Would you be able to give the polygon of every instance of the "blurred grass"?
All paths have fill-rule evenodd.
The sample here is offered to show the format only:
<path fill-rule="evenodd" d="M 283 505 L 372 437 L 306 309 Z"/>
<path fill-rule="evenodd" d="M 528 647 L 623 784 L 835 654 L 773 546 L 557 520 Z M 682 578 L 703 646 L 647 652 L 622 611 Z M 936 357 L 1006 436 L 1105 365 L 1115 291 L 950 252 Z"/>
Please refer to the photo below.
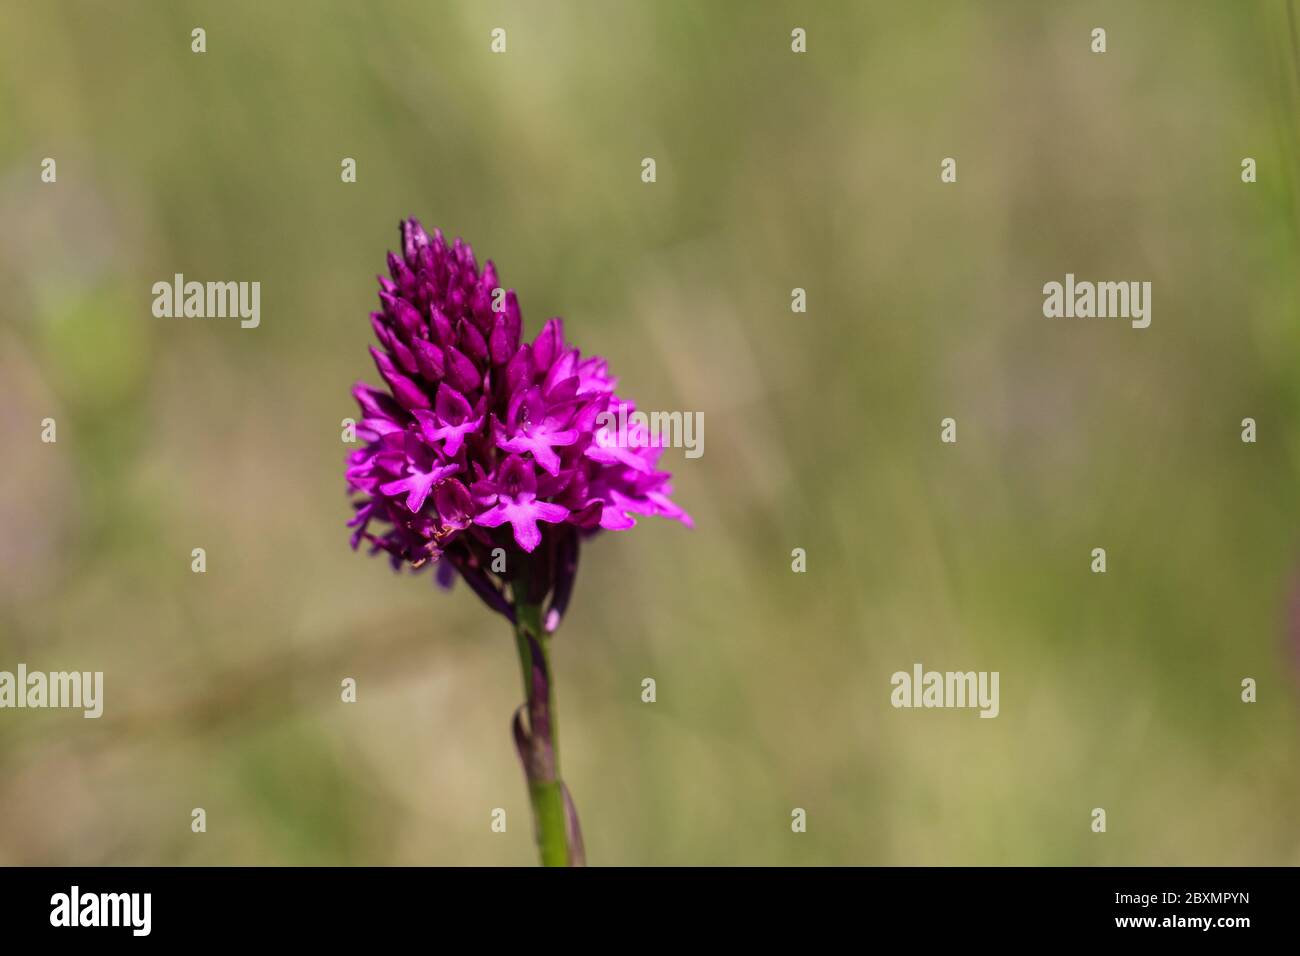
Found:
<path fill-rule="evenodd" d="M 706 455 L 668 460 L 697 530 L 653 523 L 591 543 L 556 654 L 567 774 L 596 864 L 1300 863 L 1295 652 L 1283 628 L 1296 570 L 1298 440 L 1296 60 L 1282 3 L 821 3 L 236 3 L 8 3 L 0 19 L 0 369 L 11 407 L 0 421 L 0 667 L 104 669 L 107 713 L 99 723 L 69 712 L 0 713 L 0 863 L 522 863 L 534 860 L 524 787 L 507 729 L 520 694 L 509 631 L 461 589 L 449 596 L 347 550 L 339 427 L 356 377 L 375 378 L 366 354 L 374 278 L 405 214 L 466 237 L 518 292 L 529 328 L 562 313 L 577 344 L 609 357 L 627 392 L 647 407 L 704 411 Z M 1041 284 L 1065 274 L 1154 282 L 1152 327 L 1043 321 Z M 918 661 L 932 668 L 1001 671 L 1001 717 L 890 709 L 889 675 Z M 149 286 L 173 275 L 262 282 L 262 328 L 153 319 Z M 938 183 L 941 157 L 959 158 L 959 184 Z M 1088 574 L 1088 553 L 1106 546 L 1110 573 Z M 1089 30 L 1106 26 L 1110 52 L 1088 53 Z M 958 445 L 937 442 L 944 416 L 959 420 Z M 808 29 L 809 54 L 789 53 L 792 26 Z M 339 703 L 341 677 L 358 678 L 358 704 Z M 507 27 L 509 53 L 488 53 L 492 27 Z M 1259 680 L 1259 703 L 1239 703 L 1241 677 Z M 1240 444 L 1239 421 L 1257 418 L 1261 442 Z M 57 445 L 36 441 L 44 416 L 58 419 Z M 58 159 L 58 185 L 39 183 L 42 157 Z M 789 313 L 792 287 L 808 289 L 808 315 Z M 808 574 L 790 573 L 790 548 L 808 549 Z M 207 548 L 208 573 L 190 574 L 190 548 Z M 1088 831 L 1092 807 L 1108 809 L 1108 834 Z M 339 183 L 342 157 L 358 159 L 358 183 Z M 641 157 L 657 158 L 658 183 L 639 182 Z M 1259 160 L 1258 184 L 1238 180 L 1245 155 Z M 189 833 L 194 806 L 208 810 L 208 834 Z M 790 833 L 792 807 L 808 809 L 808 833 Z M 642 677 L 658 680 L 658 703 L 640 703 Z M 508 810 L 508 833 L 489 831 L 492 808 Z M 189 52 L 195 25 L 207 29 L 207 54 Z"/>

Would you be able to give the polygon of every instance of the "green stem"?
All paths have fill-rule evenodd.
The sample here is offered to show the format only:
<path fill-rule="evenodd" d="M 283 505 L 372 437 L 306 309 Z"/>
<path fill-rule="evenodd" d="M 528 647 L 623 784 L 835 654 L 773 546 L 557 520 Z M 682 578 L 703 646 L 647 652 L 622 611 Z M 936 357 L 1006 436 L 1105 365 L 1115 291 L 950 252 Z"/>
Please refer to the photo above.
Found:
<path fill-rule="evenodd" d="M 542 669 L 547 674 L 545 710 L 549 719 L 549 739 L 544 741 L 533 738 L 533 746 L 538 747 L 549 745 L 551 756 L 549 763 L 552 771 L 539 780 L 529 769 L 525 760 L 540 858 L 542 866 L 569 866 L 570 860 L 566 823 L 567 817 L 559 766 L 558 720 L 555 703 L 554 678 L 550 667 L 547 638 L 541 626 L 541 606 L 516 600 L 516 638 L 529 714 L 537 712 L 536 689 L 532 678 L 534 648 L 540 652 Z M 530 738 L 538 729 L 530 726 Z"/>

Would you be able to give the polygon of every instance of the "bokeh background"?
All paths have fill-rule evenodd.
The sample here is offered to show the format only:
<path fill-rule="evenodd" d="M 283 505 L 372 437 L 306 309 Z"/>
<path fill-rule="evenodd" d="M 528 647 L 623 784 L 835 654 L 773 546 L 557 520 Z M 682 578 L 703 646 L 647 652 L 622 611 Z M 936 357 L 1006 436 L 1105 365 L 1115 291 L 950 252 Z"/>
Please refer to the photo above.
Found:
<path fill-rule="evenodd" d="M 529 806 L 507 725 L 522 695 L 510 629 L 461 587 L 449 594 L 348 549 L 340 426 L 355 379 L 378 380 L 366 352 L 375 280 L 407 214 L 469 240 L 519 294 L 529 331 L 559 313 L 583 350 L 603 353 L 642 407 L 704 412 L 705 456 L 665 456 L 696 530 L 653 520 L 587 547 L 571 614 L 554 644 L 565 766 L 594 864 L 1300 864 L 1297 659 L 1288 610 L 1300 567 L 1300 357 L 1297 322 L 1297 53 L 1283 2 L 1020 3 L 412 2 L 148 2 L 4 3 L 0 24 L 0 668 L 104 670 L 106 713 L 0 711 L 0 864 L 533 864 Z M 1002 715 L 891 709 L 889 675 L 918 661 L 931 669 L 1000 671 Z M 1064 276 L 1153 282 L 1153 325 L 1043 319 L 1041 285 Z M 262 324 L 153 318 L 151 284 L 179 272 L 192 279 L 262 282 Z M 958 184 L 939 183 L 944 156 L 958 158 Z M 1108 549 L 1107 574 L 1089 573 L 1091 548 Z M 959 421 L 955 447 L 938 441 L 945 416 Z M 1240 182 L 1242 157 L 1257 158 L 1259 183 Z M 808 314 L 790 312 L 791 288 L 807 288 Z M 1094 26 L 1108 29 L 1108 53 L 1089 52 Z M 489 31 L 507 29 L 508 53 L 490 53 Z M 1242 677 L 1259 681 L 1258 703 L 1240 702 Z M 1258 444 L 1239 441 L 1244 416 L 1258 420 Z M 58 420 L 57 444 L 39 442 L 43 417 Z M 790 52 L 793 27 L 808 30 L 808 54 Z M 1108 833 L 1090 832 L 1092 807 L 1107 809 Z M 39 182 L 45 156 L 58 160 L 57 184 Z M 191 808 L 207 810 L 208 833 L 191 833 Z M 190 573 L 193 547 L 207 549 L 208 572 Z M 792 808 L 807 809 L 808 833 L 791 833 Z M 193 27 L 207 29 L 207 53 L 189 51 Z M 340 182 L 342 158 L 357 159 L 358 182 Z M 657 679 L 658 702 L 641 703 L 642 678 Z M 358 703 L 339 701 L 346 676 L 358 680 Z M 494 807 L 507 809 L 508 832 L 490 832 Z M 658 182 L 640 182 L 645 156 L 657 159 Z M 794 547 L 807 549 L 807 573 L 791 573 Z"/>

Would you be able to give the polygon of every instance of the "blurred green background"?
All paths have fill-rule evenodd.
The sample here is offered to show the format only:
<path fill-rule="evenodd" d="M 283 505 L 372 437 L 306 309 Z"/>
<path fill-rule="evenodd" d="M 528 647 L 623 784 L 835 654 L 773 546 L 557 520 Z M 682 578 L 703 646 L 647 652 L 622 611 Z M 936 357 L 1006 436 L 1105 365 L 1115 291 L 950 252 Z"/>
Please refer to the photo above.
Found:
<path fill-rule="evenodd" d="M 1297 349 L 1297 60 L 1282 2 L 1116 3 L 276 2 L 6 3 L 0 11 L 0 430 L 0 668 L 104 670 L 106 713 L 0 711 L 0 864 L 533 864 L 529 806 L 507 725 L 522 695 L 510 628 L 460 586 L 451 595 L 348 549 L 340 419 L 354 414 L 353 380 L 379 381 L 367 355 L 377 273 L 405 215 L 466 238 L 519 294 L 529 332 L 561 313 L 574 343 L 609 357 L 625 392 L 646 408 L 704 412 L 705 456 L 665 455 L 696 530 L 657 520 L 590 543 L 555 652 L 565 767 L 594 864 L 1300 864 L 1297 667 L 1287 608 L 1300 564 L 1300 353 Z M 889 675 L 918 661 L 931 669 L 1000 671 L 1002 715 L 891 709 Z M 1042 284 L 1065 276 L 1153 282 L 1153 325 L 1043 318 Z M 179 272 L 194 280 L 261 281 L 262 324 L 153 318 L 151 284 Z M 958 158 L 958 184 L 939 183 L 939 160 Z M 939 420 L 958 419 L 958 444 L 939 443 Z M 1091 548 L 1108 549 L 1108 574 L 1089 573 Z M 1258 159 L 1259 183 L 1240 182 L 1242 157 Z M 808 314 L 791 314 L 791 288 L 807 288 Z M 1258 444 L 1239 441 L 1244 416 L 1259 421 Z M 1108 29 L 1108 53 L 1089 52 L 1094 26 Z M 1259 681 L 1258 704 L 1238 699 L 1245 676 Z M 508 53 L 489 52 L 492 28 L 507 29 Z M 1108 833 L 1090 832 L 1092 807 L 1107 809 Z M 793 27 L 807 29 L 808 54 L 790 52 Z M 57 444 L 39 442 L 44 417 L 58 420 Z M 207 810 L 208 833 L 190 832 L 191 808 Z M 193 547 L 207 549 L 207 574 L 190 573 Z M 807 809 L 808 833 L 791 833 L 792 808 Z M 58 160 L 56 185 L 39 181 L 45 156 Z M 358 703 L 339 701 L 346 676 L 358 679 Z M 342 158 L 357 159 L 358 182 L 340 182 Z M 791 573 L 793 547 L 807 549 L 808 573 Z M 642 678 L 656 678 L 658 702 L 640 702 Z M 207 29 L 207 53 L 190 52 L 193 27 Z M 657 159 L 658 182 L 640 182 L 645 156 Z M 494 807 L 507 809 L 508 832 L 490 831 Z"/>

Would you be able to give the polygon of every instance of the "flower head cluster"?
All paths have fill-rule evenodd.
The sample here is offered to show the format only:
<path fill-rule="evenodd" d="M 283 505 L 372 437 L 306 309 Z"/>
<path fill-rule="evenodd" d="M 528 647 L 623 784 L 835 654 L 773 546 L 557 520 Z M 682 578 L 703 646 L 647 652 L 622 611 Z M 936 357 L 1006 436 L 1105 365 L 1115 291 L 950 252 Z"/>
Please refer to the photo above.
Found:
<path fill-rule="evenodd" d="M 366 445 L 349 455 L 346 477 L 354 498 L 353 548 L 363 541 L 388 554 L 395 569 L 437 562 L 439 582 L 449 585 L 457 571 L 492 608 L 513 616 L 504 583 L 511 582 L 515 599 L 522 579 L 530 602 L 551 597 L 546 628 L 555 629 L 572 586 L 580 535 L 633 527 L 636 515 L 660 515 L 691 524 L 689 516 L 670 501 L 670 475 L 655 468 L 662 448 L 648 435 L 619 443 L 608 423 L 632 403 L 618 397 L 604 358 L 583 356 L 565 342 L 560 318 L 549 319 L 532 342 L 525 342 L 522 317 L 514 292 L 503 290 L 490 260 L 479 270 L 470 246 L 458 239 L 449 246 L 438 229 L 430 236 L 414 218 L 401 224 L 401 255 L 388 254 L 389 277 L 379 277 L 381 310 L 370 315 L 380 347 L 370 349 L 385 389 L 358 383 L 352 391 L 362 410 L 356 433 Z M 497 548 L 504 550 L 504 563 L 493 560 Z"/>

